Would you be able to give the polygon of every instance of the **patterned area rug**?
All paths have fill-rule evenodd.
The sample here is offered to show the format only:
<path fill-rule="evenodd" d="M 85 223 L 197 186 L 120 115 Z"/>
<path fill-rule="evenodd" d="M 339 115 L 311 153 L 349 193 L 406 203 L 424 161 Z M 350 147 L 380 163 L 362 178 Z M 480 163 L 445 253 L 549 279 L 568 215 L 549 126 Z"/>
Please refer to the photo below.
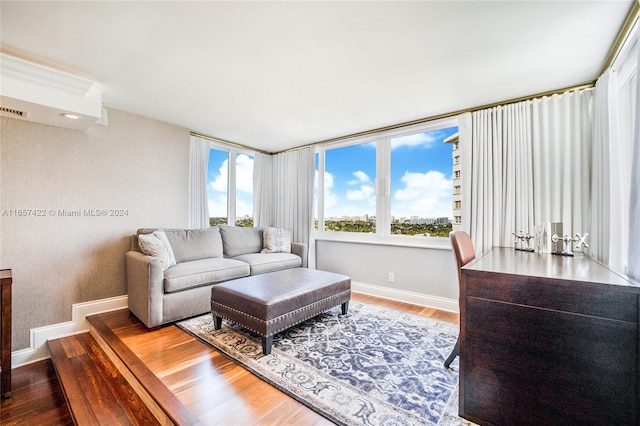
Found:
<path fill-rule="evenodd" d="M 457 416 L 458 360 L 454 361 L 450 370 L 443 367 L 443 363 L 455 344 L 458 331 L 457 325 L 377 306 L 351 301 L 348 315 L 341 315 L 339 306 L 275 336 L 271 355 L 263 356 L 259 337 L 235 325 L 225 321 L 221 330 L 214 330 L 211 314 L 207 314 L 176 324 L 181 328 L 221 351 L 258 376 L 337 424 L 350 425 L 434 425 L 443 426 L 470 424 Z"/>

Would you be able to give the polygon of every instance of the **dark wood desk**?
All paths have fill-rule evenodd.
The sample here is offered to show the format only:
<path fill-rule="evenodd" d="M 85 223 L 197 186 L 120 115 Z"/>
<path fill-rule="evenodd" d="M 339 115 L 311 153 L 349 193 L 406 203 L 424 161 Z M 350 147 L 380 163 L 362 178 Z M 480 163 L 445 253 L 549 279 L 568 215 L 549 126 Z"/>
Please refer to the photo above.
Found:
<path fill-rule="evenodd" d="M 0 390 L 2 399 L 7 398 L 11 396 L 11 356 L 12 334 L 12 299 L 11 295 L 12 273 L 10 269 L 4 269 L 0 271 L 0 339 L 0 366 L 1 370 L 0 377 Z"/>
<path fill-rule="evenodd" d="M 494 248 L 463 268 L 461 283 L 460 390 L 459 415 L 482 425 L 568 425 L 577 424 L 600 425 L 639 425 L 639 377 L 640 365 L 639 322 L 640 284 L 611 270 L 587 257 L 571 257 L 515 251 L 511 248 Z"/>

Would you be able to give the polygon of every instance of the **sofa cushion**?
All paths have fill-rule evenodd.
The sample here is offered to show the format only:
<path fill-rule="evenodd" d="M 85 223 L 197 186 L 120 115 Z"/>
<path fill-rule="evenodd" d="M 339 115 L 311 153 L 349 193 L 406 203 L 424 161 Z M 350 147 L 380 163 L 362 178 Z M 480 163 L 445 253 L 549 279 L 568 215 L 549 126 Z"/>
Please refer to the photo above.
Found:
<path fill-rule="evenodd" d="M 141 252 L 146 255 L 155 257 L 159 260 L 163 270 L 165 270 L 175 265 L 176 261 L 174 253 L 165 233 L 165 232 L 158 230 L 151 233 L 139 236 L 138 242 Z"/>
<path fill-rule="evenodd" d="M 250 273 L 250 268 L 248 264 L 237 260 L 221 258 L 208 258 L 179 263 L 173 267 L 165 271 L 164 282 L 164 289 L 166 293 L 174 292 L 237 278 L 248 276 Z"/>
<path fill-rule="evenodd" d="M 221 225 L 220 230 L 222 238 L 224 257 L 233 257 L 249 253 L 259 253 L 263 248 L 263 228 L 254 228 L 240 227 Z"/>
<path fill-rule="evenodd" d="M 283 229 L 271 227 L 265 227 L 263 233 L 264 247 L 261 252 L 264 253 L 291 253 L 291 231 Z"/>
<path fill-rule="evenodd" d="M 223 252 L 222 241 L 219 227 L 215 226 L 210 228 L 183 230 L 174 229 L 164 230 L 173 249 L 177 263 L 208 258 L 223 258 Z"/>
<path fill-rule="evenodd" d="M 255 275 L 286 269 L 298 267 L 302 266 L 302 258 L 296 255 L 289 253 L 250 253 L 234 257 L 233 259 L 245 262 L 250 266 L 250 271 L 251 275 Z"/>

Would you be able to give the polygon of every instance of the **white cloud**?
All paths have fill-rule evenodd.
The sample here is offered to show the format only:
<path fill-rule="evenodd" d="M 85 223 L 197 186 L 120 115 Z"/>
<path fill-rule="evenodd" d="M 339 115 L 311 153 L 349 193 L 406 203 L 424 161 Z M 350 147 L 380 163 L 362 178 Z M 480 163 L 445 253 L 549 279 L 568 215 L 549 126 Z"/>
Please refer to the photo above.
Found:
<path fill-rule="evenodd" d="M 223 192 L 226 194 L 228 186 L 228 160 L 224 160 L 219 168 L 218 173 L 210 183 L 210 189 L 217 192 Z"/>
<path fill-rule="evenodd" d="M 236 158 L 236 191 L 240 192 L 253 193 L 253 168 L 254 160 L 248 156 L 244 154 L 239 154 Z"/>
<path fill-rule="evenodd" d="M 253 193 L 253 159 L 243 154 L 241 154 L 236 157 L 236 191 L 240 192 Z M 214 191 L 227 193 L 228 185 L 228 160 L 224 160 L 220 166 L 218 172 L 210 183 L 209 187 Z"/>
<path fill-rule="evenodd" d="M 352 174 L 356 178 L 346 183 L 349 185 L 356 185 L 360 183 L 364 184 L 369 182 L 371 181 L 370 177 L 364 172 L 359 170 L 352 173 Z"/>
<path fill-rule="evenodd" d="M 391 142 L 391 148 L 393 149 L 405 146 L 408 147 L 422 147 L 427 148 L 431 147 L 434 143 L 440 140 L 442 136 L 441 132 L 435 131 L 430 132 L 413 134 L 392 139 Z"/>
<path fill-rule="evenodd" d="M 333 175 L 329 172 L 325 170 L 324 177 L 324 203 L 325 211 L 331 208 L 336 205 L 338 197 L 333 191 L 334 179 Z M 315 174 L 314 188 L 318 188 L 318 172 L 316 169 Z M 316 201 L 317 203 L 317 196 Z"/>
<path fill-rule="evenodd" d="M 436 217 L 450 217 L 452 209 L 452 181 L 446 178 L 444 174 L 440 172 L 431 170 L 425 173 L 405 172 L 401 180 L 403 187 L 394 191 L 392 203 L 392 215 L 397 216 L 417 216 L 425 218 Z"/>
<path fill-rule="evenodd" d="M 347 190 L 345 194 L 347 199 L 351 201 L 355 201 L 368 200 L 375 199 L 375 191 L 373 187 L 369 185 L 361 185 L 359 189 L 353 190 Z"/>
<path fill-rule="evenodd" d="M 360 185 L 359 189 L 355 189 L 347 190 L 345 194 L 347 200 L 352 201 L 369 201 L 373 200 L 375 204 L 375 189 L 369 184 L 371 181 L 370 177 L 364 172 L 360 170 L 351 173 L 356 178 L 346 183 L 352 186 L 361 184 Z"/>
<path fill-rule="evenodd" d="M 226 194 L 217 194 L 212 198 L 210 195 L 208 204 L 209 210 L 209 217 L 227 217 L 227 198 Z"/>
<path fill-rule="evenodd" d="M 236 218 L 239 219 L 243 218 L 247 216 L 253 217 L 253 204 L 252 200 L 248 201 L 238 198 L 236 201 Z"/>
<path fill-rule="evenodd" d="M 324 202 L 325 209 L 329 209 L 336 205 L 338 199 L 337 195 L 333 192 L 333 188 L 334 180 L 333 175 L 330 173 L 325 171 L 324 176 L 325 193 Z"/>

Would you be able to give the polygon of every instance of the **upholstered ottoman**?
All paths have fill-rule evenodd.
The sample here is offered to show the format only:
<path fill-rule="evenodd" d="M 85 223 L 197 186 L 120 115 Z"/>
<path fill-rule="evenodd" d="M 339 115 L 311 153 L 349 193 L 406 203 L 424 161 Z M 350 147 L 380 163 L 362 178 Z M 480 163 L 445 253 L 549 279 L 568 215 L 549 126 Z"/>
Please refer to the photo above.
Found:
<path fill-rule="evenodd" d="M 262 348 L 265 355 L 270 353 L 274 334 L 300 323 L 338 305 L 342 305 L 342 314 L 347 314 L 351 283 L 350 277 L 334 273 L 304 268 L 294 268 L 241 278 L 214 285 L 211 291 L 211 309 L 214 321 L 215 329 L 220 329 L 223 318 L 229 320 L 257 333 L 262 337 Z"/>

